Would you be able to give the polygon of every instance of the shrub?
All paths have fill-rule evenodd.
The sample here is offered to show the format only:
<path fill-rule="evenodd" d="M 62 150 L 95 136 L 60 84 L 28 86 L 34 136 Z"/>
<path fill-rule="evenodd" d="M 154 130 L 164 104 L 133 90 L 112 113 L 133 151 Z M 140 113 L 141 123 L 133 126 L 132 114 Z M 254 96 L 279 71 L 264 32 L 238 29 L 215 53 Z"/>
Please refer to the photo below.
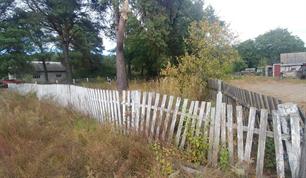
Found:
<path fill-rule="evenodd" d="M 180 90 L 181 95 L 190 98 L 199 99 L 203 98 L 203 96 L 207 81 L 210 78 L 221 78 L 223 77 L 232 70 L 232 64 L 238 57 L 237 51 L 232 47 L 233 35 L 225 26 L 218 23 L 211 23 L 207 21 L 192 22 L 189 28 L 189 36 L 186 40 L 189 50 L 184 56 L 180 57 L 178 66 L 169 65 L 161 72 L 172 81 L 175 80 Z"/>

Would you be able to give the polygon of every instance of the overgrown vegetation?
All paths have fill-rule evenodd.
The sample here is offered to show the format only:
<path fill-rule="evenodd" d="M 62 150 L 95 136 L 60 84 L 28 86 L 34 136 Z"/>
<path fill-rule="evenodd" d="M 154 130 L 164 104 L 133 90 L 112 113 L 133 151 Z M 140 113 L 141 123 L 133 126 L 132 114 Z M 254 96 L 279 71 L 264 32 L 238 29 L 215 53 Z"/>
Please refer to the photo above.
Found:
<path fill-rule="evenodd" d="M 133 135 L 125 135 L 121 134 L 110 125 L 106 124 L 102 125 L 98 124 L 95 120 L 91 119 L 65 108 L 57 107 L 52 103 L 48 101 L 38 101 L 34 95 L 22 96 L 1 90 L 0 98 L 0 177 L 29 177 L 33 178 L 38 177 L 88 177 L 92 178 L 105 177 L 167 177 L 171 174 L 181 169 L 180 165 L 185 164 L 201 162 L 203 158 L 200 152 L 201 148 L 202 141 L 196 137 L 188 139 L 190 150 L 196 151 L 195 154 L 188 154 L 173 147 L 157 143 L 151 143 L 141 136 Z M 225 175 L 218 170 L 208 168 L 202 175 L 216 177 L 225 177 L 230 175 Z M 192 177 L 181 171 L 178 177 Z"/>
<path fill-rule="evenodd" d="M 238 54 L 232 46 L 233 36 L 226 27 L 222 23 L 218 22 L 201 21 L 191 23 L 189 30 L 189 36 L 187 39 L 187 43 L 189 47 L 189 52 L 179 59 L 179 63 L 178 66 L 168 66 L 162 73 L 172 80 L 176 81 L 181 95 L 190 98 L 200 99 L 204 97 L 208 78 L 221 78 L 231 71 L 232 63 L 238 58 Z"/>
<path fill-rule="evenodd" d="M 153 153 L 144 139 L 136 136 L 128 136 L 121 135 L 114 131 L 111 127 L 106 125 L 102 126 L 98 125 L 95 121 L 73 112 L 69 110 L 54 106 L 48 102 L 40 102 L 32 96 L 23 97 L 15 94 L 6 93 L 0 95 L 0 111 L 1 115 L 0 124 L 0 177 L 48 177 L 52 176 L 59 177 L 112 177 L 116 175 L 120 177 L 136 176 L 141 177 L 147 177 L 154 164 Z"/>

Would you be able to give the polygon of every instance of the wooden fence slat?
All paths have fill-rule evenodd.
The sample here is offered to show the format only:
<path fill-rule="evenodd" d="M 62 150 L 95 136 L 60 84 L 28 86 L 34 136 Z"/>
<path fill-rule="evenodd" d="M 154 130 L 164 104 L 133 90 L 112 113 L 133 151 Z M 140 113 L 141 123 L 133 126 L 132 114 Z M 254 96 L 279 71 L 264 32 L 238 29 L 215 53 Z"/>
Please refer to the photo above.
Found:
<path fill-rule="evenodd" d="M 100 116 L 100 123 L 104 122 L 104 121 L 103 118 L 104 120 L 103 113 L 103 107 L 102 103 L 101 90 L 99 90 L 97 91 L 99 104 Z"/>
<path fill-rule="evenodd" d="M 160 131 L 162 126 L 163 114 L 164 110 L 162 109 L 165 108 L 167 97 L 167 95 L 163 95 L 161 106 L 159 114 L 159 118 L 157 120 L 157 126 L 155 138 L 159 138 L 160 136 L 160 132 L 162 131 Z"/>
<path fill-rule="evenodd" d="M 264 158 L 265 150 L 267 125 L 268 115 L 268 111 L 264 109 L 261 109 L 260 118 L 260 126 L 259 126 L 260 131 L 258 141 L 258 150 L 257 155 L 256 172 L 256 177 L 260 177 L 259 178 L 263 177 Z"/>
<path fill-rule="evenodd" d="M 203 133 L 204 138 L 208 138 L 209 127 L 210 119 L 209 119 L 211 108 L 211 104 L 212 103 L 208 102 L 206 104 L 206 110 L 204 120 L 204 135 Z"/>
<path fill-rule="evenodd" d="M 136 91 L 131 91 L 131 127 L 134 129 L 136 129 L 136 123 L 135 119 L 136 115 Z"/>
<path fill-rule="evenodd" d="M 244 151 L 243 134 L 243 129 L 242 114 L 243 116 L 242 111 L 242 106 L 236 106 L 237 123 L 237 147 L 238 159 L 241 164 L 244 159 Z"/>
<path fill-rule="evenodd" d="M 157 92 L 155 96 L 154 108 L 152 122 L 151 132 L 151 136 L 154 137 L 154 130 L 156 126 L 155 127 L 156 122 L 158 107 L 160 96 L 159 92 L 158 94 Z"/>
<path fill-rule="evenodd" d="M 295 104 L 287 103 L 279 105 L 278 106 L 278 111 L 281 123 L 282 129 L 284 133 L 284 134 L 288 134 L 291 136 L 290 139 L 285 140 L 286 148 L 291 171 L 291 174 L 292 178 L 296 178 L 298 176 L 300 160 L 300 152 L 301 150 L 300 145 L 301 141 L 300 136 L 300 125 L 299 120 L 300 120 L 298 108 Z M 288 118 L 288 115 L 290 119 L 286 119 Z M 290 124 L 288 122 L 289 120 Z M 288 127 L 290 126 L 291 128 Z"/>
<path fill-rule="evenodd" d="M 115 95 L 116 93 L 116 102 L 117 106 L 118 118 L 118 123 L 121 128 L 122 124 L 122 118 L 121 111 L 120 102 L 119 91 L 116 91 Z"/>
<path fill-rule="evenodd" d="M 172 138 L 174 133 L 174 130 L 176 122 L 179 109 L 181 101 L 181 98 L 179 97 L 177 97 L 176 101 L 175 108 L 171 122 L 170 128 L 169 132 L 168 141 L 171 141 Z"/>
<path fill-rule="evenodd" d="M 103 101 L 102 90 L 97 91 L 99 92 L 99 98 L 101 110 L 101 121 L 104 122 L 105 122 L 105 118 L 104 114 L 105 110 L 104 108 Z M 84 104 L 82 102 L 82 99 L 80 100 L 80 104 Z M 79 95 L 82 97 L 81 94 Z"/>
<path fill-rule="evenodd" d="M 111 109 L 110 110 L 110 105 L 109 101 L 110 101 L 108 93 L 108 90 L 105 90 L 106 101 L 107 107 L 108 111 L 107 109 L 107 113 L 109 120 L 109 122 L 112 123 L 112 120 L 110 111 Z"/>
<path fill-rule="evenodd" d="M 261 109 L 268 109 L 265 105 L 264 98 L 262 94 L 261 93 L 259 97 L 261 105 Z"/>
<path fill-rule="evenodd" d="M 199 136 L 201 131 L 202 125 L 202 123 L 205 118 L 205 110 L 206 102 L 202 101 L 201 103 L 199 115 L 197 124 L 196 129 L 196 136 Z"/>
<path fill-rule="evenodd" d="M 171 111 L 172 105 L 174 98 L 175 97 L 171 96 L 170 95 L 169 100 L 166 112 L 166 116 L 164 122 L 164 126 L 162 132 L 162 140 L 165 140 L 168 127 L 169 122 L 170 122 L 169 120 Z"/>
<path fill-rule="evenodd" d="M 131 91 L 129 90 L 127 90 L 127 103 L 126 101 L 127 105 L 127 123 L 128 129 L 131 129 L 131 121 L 132 119 L 131 116 L 132 118 L 131 114 L 132 116 L 131 109 Z"/>
<path fill-rule="evenodd" d="M 230 163 L 233 164 L 234 164 L 234 151 L 233 134 L 233 109 L 232 105 L 227 105 L 227 129 L 228 143 L 228 147 Z"/>
<path fill-rule="evenodd" d="M 149 92 L 148 98 L 148 102 L 146 106 L 147 111 L 146 116 L 146 125 L 145 132 L 148 137 L 149 135 L 149 133 L 151 129 L 150 128 L 151 113 L 151 109 L 152 101 L 153 93 L 151 92 Z"/>
<path fill-rule="evenodd" d="M 145 120 L 146 112 L 145 113 L 146 109 L 146 106 L 147 92 L 143 92 L 142 102 L 141 109 L 141 113 L 140 128 L 140 132 L 144 131 L 145 124 Z"/>
<path fill-rule="evenodd" d="M 127 123 L 126 114 L 127 116 L 126 109 L 126 101 L 127 103 L 126 98 L 126 90 L 123 90 L 122 93 L 122 109 L 123 123 L 122 123 L 126 131 L 127 127 Z"/>
<path fill-rule="evenodd" d="M 93 110 L 93 118 L 95 118 L 96 120 L 97 116 L 96 103 L 95 93 L 95 89 L 92 89 L 92 93 L 90 94 L 92 94 L 93 106 L 92 104 Z M 68 101 L 70 106 L 71 101 L 70 100 L 70 95 L 69 97 L 69 100 Z"/>
<path fill-rule="evenodd" d="M 278 178 L 283 178 L 285 177 L 284 162 L 284 158 L 283 156 L 284 152 L 282 143 L 281 128 L 280 120 L 279 115 L 277 112 L 278 111 L 273 110 L 272 112 L 273 126 L 274 139 L 275 149 L 276 160 L 277 168 L 277 172 Z"/>
<path fill-rule="evenodd" d="M 296 167 L 295 164 L 295 150 L 292 149 L 292 145 L 287 138 L 285 141 L 285 143 L 288 156 L 289 163 L 291 171 L 292 177 L 295 178 L 294 171 Z M 288 125 L 287 118 L 288 114 L 285 109 L 281 108 L 279 108 L 278 111 L 278 115 L 280 119 L 280 123 L 283 133 L 289 135 L 290 133 L 290 131 Z M 288 138 L 291 139 L 291 137 Z"/>
<path fill-rule="evenodd" d="M 104 120 L 108 122 L 109 120 L 108 121 L 109 118 L 107 116 L 107 111 L 106 100 L 104 90 L 101 90 L 102 99 L 102 103 L 104 111 L 103 114 Z"/>
<path fill-rule="evenodd" d="M 222 103 L 221 116 L 221 142 L 222 146 L 224 146 L 225 148 L 226 144 L 226 103 Z"/>
<path fill-rule="evenodd" d="M 102 117 L 103 114 L 102 111 L 102 107 L 100 95 L 100 89 L 97 89 L 96 91 L 96 95 L 97 103 L 98 107 L 97 107 L 99 115 L 99 116 L 98 120 L 101 124 L 102 120 L 103 115 Z M 73 97 L 71 97 L 75 99 L 74 103 L 76 103 L 73 105 L 76 105 L 77 100 L 75 100 L 79 97 L 77 96 Z M 75 91 L 72 93 L 77 94 L 77 92 Z"/>
<path fill-rule="evenodd" d="M 296 108 L 296 112 L 290 114 L 291 135 L 291 138 L 292 150 L 294 150 L 294 157 L 295 163 L 294 168 L 292 172 L 293 174 L 294 172 L 294 176 L 291 177 L 298 177 L 300 160 L 301 152 L 301 144 L 300 129 L 301 131 L 299 120 L 300 122 L 300 118 L 297 106 Z"/>
<path fill-rule="evenodd" d="M 98 90 L 94 89 L 93 89 L 93 98 L 94 104 L 93 105 L 94 115 L 95 115 L 94 117 L 97 121 L 99 117 L 97 106 L 97 105 L 96 91 Z M 70 106 L 71 104 L 71 96 L 70 98 Z"/>
<path fill-rule="evenodd" d="M 252 96 L 252 92 L 251 91 L 247 91 L 248 95 L 248 99 L 249 99 L 251 107 L 252 106 L 254 106 L 254 104 Z"/>
<path fill-rule="evenodd" d="M 205 121 L 208 122 L 209 122 L 210 127 L 209 134 L 209 144 L 208 159 L 211 163 L 212 159 L 213 146 L 214 138 L 214 130 L 215 120 L 214 122 L 215 118 L 215 107 L 211 107 L 210 117 L 209 120 Z"/>
<path fill-rule="evenodd" d="M 115 113 L 114 110 L 114 102 L 112 94 L 112 90 L 109 90 L 109 94 L 111 109 L 111 115 L 113 120 L 113 124 L 117 123 L 116 122 L 115 114 L 113 113 Z"/>
<path fill-rule="evenodd" d="M 265 95 L 263 95 L 263 97 L 265 104 L 266 108 L 270 111 L 268 112 L 272 112 L 272 108 L 270 106 L 268 101 L 268 97 Z"/>
<path fill-rule="evenodd" d="M 181 142 L 179 148 L 182 149 L 184 148 L 186 140 L 188 130 L 190 119 L 192 116 L 193 109 L 195 102 L 193 101 L 191 101 L 188 114 L 186 118 L 185 119 L 184 131 L 182 137 Z"/>
<path fill-rule="evenodd" d="M 196 121 L 199 120 L 199 117 L 197 113 L 198 113 L 199 101 L 195 101 L 195 104 L 193 110 L 192 115 L 190 119 L 191 119 L 191 125 L 190 129 L 191 129 L 192 136 L 194 136 L 195 133 Z"/>
<path fill-rule="evenodd" d="M 93 100 L 92 93 L 92 89 L 88 89 L 88 96 L 90 103 L 90 107 L 89 108 L 90 114 L 93 118 L 94 117 L 93 110 Z"/>
<path fill-rule="evenodd" d="M 114 89 L 111 93 L 113 102 L 114 114 L 115 122 L 114 122 L 116 126 L 119 126 L 119 119 L 117 110 L 117 106 L 116 101 L 117 103 L 116 96 L 116 92 Z"/>
<path fill-rule="evenodd" d="M 221 126 L 220 122 L 221 118 L 222 102 L 222 93 L 220 92 L 218 92 L 216 102 L 216 109 L 215 118 L 215 122 L 214 127 L 215 125 L 214 132 L 214 140 L 213 147 L 212 162 L 213 166 L 217 166 L 218 162 L 219 145 L 220 143 L 220 126 Z"/>
<path fill-rule="evenodd" d="M 180 118 L 178 127 L 176 135 L 175 143 L 177 147 L 179 146 L 181 135 L 183 125 L 186 109 L 187 109 L 188 99 L 184 99 L 182 108 Z"/>
<path fill-rule="evenodd" d="M 136 112 L 135 110 L 135 117 L 136 127 L 136 131 L 139 131 L 140 126 L 141 128 L 140 121 L 140 111 L 141 97 L 141 93 L 140 91 L 136 91 L 136 95 L 135 108 Z"/>
<path fill-rule="evenodd" d="M 248 125 L 248 130 L 246 139 L 245 150 L 244 160 L 248 162 L 248 164 L 251 160 L 251 152 L 253 140 L 254 126 L 255 121 L 256 109 L 255 107 L 251 107 L 249 112 Z"/>

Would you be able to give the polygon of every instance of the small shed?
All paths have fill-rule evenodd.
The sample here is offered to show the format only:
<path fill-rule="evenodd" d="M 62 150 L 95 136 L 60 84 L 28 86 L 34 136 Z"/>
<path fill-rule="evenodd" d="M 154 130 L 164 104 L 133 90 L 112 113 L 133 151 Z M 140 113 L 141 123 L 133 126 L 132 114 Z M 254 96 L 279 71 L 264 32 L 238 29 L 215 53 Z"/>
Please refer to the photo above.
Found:
<path fill-rule="evenodd" d="M 48 76 L 49 83 L 55 83 L 57 82 L 62 83 L 66 82 L 66 69 L 64 65 L 60 62 L 46 61 L 46 65 Z M 46 81 L 44 69 L 42 61 L 31 61 L 31 64 L 34 68 L 33 81 L 35 81 L 39 83 L 46 83 Z"/>
<path fill-rule="evenodd" d="M 284 53 L 280 54 L 280 63 L 274 64 L 273 65 L 273 76 L 276 77 L 284 76 L 285 77 L 295 77 L 297 76 L 297 72 L 301 67 L 302 65 L 306 63 L 306 52 L 297 52 L 295 53 Z"/>

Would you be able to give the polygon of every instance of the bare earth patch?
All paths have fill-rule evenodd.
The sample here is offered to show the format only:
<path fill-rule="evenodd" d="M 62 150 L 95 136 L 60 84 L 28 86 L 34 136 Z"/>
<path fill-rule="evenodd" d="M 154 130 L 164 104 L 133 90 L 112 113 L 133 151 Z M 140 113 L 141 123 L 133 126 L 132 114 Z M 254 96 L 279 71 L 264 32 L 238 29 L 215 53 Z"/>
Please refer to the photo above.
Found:
<path fill-rule="evenodd" d="M 285 102 L 290 102 L 297 103 L 305 112 L 306 110 L 306 81 L 300 80 L 276 80 L 271 78 L 257 77 L 247 77 L 240 79 L 236 79 L 228 81 L 232 85 L 252 91 L 260 93 L 267 95 L 276 97 L 280 99 Z"/>

